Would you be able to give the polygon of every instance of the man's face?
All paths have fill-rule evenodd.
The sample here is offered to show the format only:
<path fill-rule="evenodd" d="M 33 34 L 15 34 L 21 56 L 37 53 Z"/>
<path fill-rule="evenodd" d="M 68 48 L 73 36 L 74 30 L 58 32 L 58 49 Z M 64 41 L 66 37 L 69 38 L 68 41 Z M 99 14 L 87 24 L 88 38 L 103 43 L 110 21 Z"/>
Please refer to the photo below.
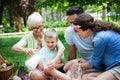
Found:
<path fill-rule="evenodd" d="M 77 14 L 72 14 L 74 15 L 69 15 L 68 18 L 67 18 L 70 24 L 70 26 L 77 17 Z"/>

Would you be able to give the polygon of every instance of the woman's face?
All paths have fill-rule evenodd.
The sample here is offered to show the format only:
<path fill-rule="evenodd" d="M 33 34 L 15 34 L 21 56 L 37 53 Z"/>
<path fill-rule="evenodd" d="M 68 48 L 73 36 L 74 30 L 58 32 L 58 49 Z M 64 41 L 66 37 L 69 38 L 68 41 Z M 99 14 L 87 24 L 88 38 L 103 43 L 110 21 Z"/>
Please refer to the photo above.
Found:
<path fill-rule="evenodd" d="M 43 35 L 44 23 L 41 23 L 33 27 L 32 28 L 33 32 L 35 35 L 42 36 Z"/>
<path fill-rule="evenodd" d="M 83 30 L 78 28 L 74 28 L 75 32 L 80 36 L 85 39 L 86 38 L 90 36 L 91 34 L 91 33 L 90 29 L 83 31 Z"/>

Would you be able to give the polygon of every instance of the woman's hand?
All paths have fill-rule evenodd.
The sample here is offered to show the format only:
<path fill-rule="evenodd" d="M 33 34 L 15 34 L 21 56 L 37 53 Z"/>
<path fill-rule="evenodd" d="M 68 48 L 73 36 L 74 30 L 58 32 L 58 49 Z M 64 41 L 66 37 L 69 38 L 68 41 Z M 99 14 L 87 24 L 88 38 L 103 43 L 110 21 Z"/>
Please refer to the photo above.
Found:
<path fill-rule="evenodd" d="M 33 49 L 26 48 L 25 47 L 23 51 L 30 57 L 37 51 L 37 49 Z"/>
<path fill-rule="evenodd" d="M 82 70 L 90 69 L 90 66 L 88 62 L 83 62 L 85 63 L 80 63 Z"/>
<path fill-rule="evenodd" d="M 82 63 L 87 62 L 85 59 L 81 58 L 77 60 L 79 61 L 78 62 Z"/>

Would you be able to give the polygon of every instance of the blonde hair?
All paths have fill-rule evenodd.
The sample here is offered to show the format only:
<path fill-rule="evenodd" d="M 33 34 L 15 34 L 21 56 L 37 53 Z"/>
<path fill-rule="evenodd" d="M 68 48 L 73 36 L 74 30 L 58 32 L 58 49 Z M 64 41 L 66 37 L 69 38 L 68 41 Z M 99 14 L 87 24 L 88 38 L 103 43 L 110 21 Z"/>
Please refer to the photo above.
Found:
<path fill-rule="evenodd" d="M 45 34 L 44 38 L 48 37 L 49 38 L 58 38 L 58 34 L 55 29 L 51 28 L 50 28 L 46 30 L 44 36 Z"/>
<path fill-rule="evenodd" d="M 31 28 L 39 24 L 44 22 L 43 17 L 37 12 L 35 12 L 29 16 L 27 21 L 27 25 L 30 29 Z"/>

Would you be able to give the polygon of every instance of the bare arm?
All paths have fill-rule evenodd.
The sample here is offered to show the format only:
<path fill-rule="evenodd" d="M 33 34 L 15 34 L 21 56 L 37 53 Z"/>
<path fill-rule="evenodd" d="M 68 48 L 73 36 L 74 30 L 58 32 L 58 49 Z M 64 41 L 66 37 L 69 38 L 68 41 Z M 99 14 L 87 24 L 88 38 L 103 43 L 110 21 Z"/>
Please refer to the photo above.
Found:
<path fill-rule="evenodd" d="M 57 44 L 58 48 L 58 51 L 56 57 L 52 60 L 51 60 L 49 64 L 52 66 L 51 69 L 53 66 L 57 66 L 55 65 L 60 59 L 61 61 L 61 57 L 64 53 L 65 48 L 60 40 L 59 39 Z"/>
<path fill-rule="evenodd" d="M 58 48 L 58 51 L 56 57 L 54 59 L 55 61 L 59 61 L 61 58 L 61 57 L 64 53 L 65 48 L 61 41 L 59 39 L 57 44 Z"/>
<path fill-rule="evenodd" d="M 59 61 L 61 57 L 64 53 L 65 48 L 61 47 L 60 47 L 58 51 L 57 55 L 54 60 L 57 61 Z"/>
<path fill-rule="evenodd" d="M 54 77 L 54 78 L 62 80 L 71 80 L 71 78 L 65 74 L 55 69 L 50 70 L 52 69 L 47 69 L 47 71 L 46 72 Z"/>
<path fill-rule="evenodd" d="M 71 60 L 76 58 L 76 46 L 74 45 L 69 45 L 69 49 L 68 56 L 68 60 Z"/>
<path fill-rule="evenodd" d="M 28 45 L 29 43 L 29 45 L 33 43 L 30 43 L 35 41 L 30 41 L 33 39 L 29 40 L 32 35 L 32 33 L 29 34 L 27 34 L 22 37 L 14 46 L 13 44 L 12 50 L 18 52 L 23 52 L 27 54 L 29 56 L 33 55 L 37 50 L 38 49 L 29 48 Z M 34 48 L 34 45 L 30 45 L 33 46 Z"/>
<path fill-rule="evenodd" d="M 32 56 L 37 50 L 35 49 L 25 48 L 20 46 L 14 45 L 12 48 L 13 51 L 19 52 L 23 52 L 27 54 L 28 56 Z"/>
<path fill-rule="evenodd" d="M 58 69 L 64 65 L 64 61 L 63 60 L 59 60 L 56 64 L 55 68 Z"/>
<path fill-rule="evenodd" d="M 78 60 L 76 59 L 72 60 L 71 60 L 65 63 L 64 68 L 63 67 L 64 71 L 66 71 L 67 73 L 67 71 L 71 69 L 69 68 L 73 65 L 77 64 L 78 62 Z"/>

